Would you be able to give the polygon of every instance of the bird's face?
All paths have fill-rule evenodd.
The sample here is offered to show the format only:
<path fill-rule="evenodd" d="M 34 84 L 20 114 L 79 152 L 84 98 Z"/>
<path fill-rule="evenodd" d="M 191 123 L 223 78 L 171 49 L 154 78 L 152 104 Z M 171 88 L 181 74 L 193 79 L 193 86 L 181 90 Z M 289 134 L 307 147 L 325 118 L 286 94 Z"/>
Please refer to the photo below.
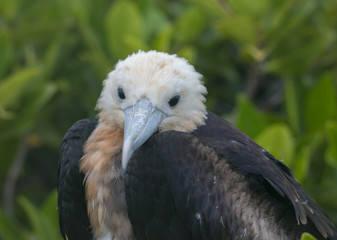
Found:
<path fill-rule="evenodd" d="M 203 124 L 206 117 L 206 111 L 204 103 L 207 91 L 201 81 L 201 75 L 185 60 L 169 54 L 152 51 L 148 52 L 141 52 L 141 51 L 119 62 L 116 66 L 115 70 L 109 73 L 108 77 L 104 82 L 104 86 L 97 107 L 100 112 L 100 121 L 106 124 L 111 124 L 124 129 L 122 168 L 125 170 L 129 159 L 134 151 L 146 141 L 153 133 L 171 130 L 189 132 Z"/>

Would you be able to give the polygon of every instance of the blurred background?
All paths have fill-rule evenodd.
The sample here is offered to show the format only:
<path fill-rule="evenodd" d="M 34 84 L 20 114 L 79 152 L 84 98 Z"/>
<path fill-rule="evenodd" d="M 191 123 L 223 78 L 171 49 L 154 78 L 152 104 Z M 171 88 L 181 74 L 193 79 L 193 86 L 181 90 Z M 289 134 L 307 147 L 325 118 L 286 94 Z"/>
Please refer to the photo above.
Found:
<path fill-rule="evenodd" d="M 76 120 L 96 116 L 95 105 L 107 73 L 112 70 L 117 61 L 140 49 L 147 51 L 153 49 L 175 54 L 187 58 L 204 77 L 204 82 L 208 89 L 207 108 L 229 120 L 267 149 L 291 168 L 296 178 L 307 192 L 319 203 L 333 221 L 337 222 L 337 0 L 261 0 L 257 1 L 245 0 L 136 0 L 132 1 L 84 0 L 0 0 L 0 210 L 0 239 L 60 239 L 57 220 L 56 187 L 59 148 L 64 134 Z"/>

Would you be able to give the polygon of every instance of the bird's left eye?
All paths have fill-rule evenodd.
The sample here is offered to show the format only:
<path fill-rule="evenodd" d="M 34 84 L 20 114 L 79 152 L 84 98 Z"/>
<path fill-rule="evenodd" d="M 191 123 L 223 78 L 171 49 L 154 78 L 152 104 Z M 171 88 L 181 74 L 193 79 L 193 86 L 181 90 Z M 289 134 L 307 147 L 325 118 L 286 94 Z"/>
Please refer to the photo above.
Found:
<path fill-rule="evenodd" d="M 118 96 L 119 98 L 123 100 L 125 99 L 125 94 L 122 88 L 120 87 L 119 86 L 117 90 Z"/>
<path fill-rule="evenodd" d="M 180 95 L 175 95 L 175 96 L 171 98 L 169 102 L 168 102 L 170 107 L 173 107 L 177 105 L 180 99 Z"/>

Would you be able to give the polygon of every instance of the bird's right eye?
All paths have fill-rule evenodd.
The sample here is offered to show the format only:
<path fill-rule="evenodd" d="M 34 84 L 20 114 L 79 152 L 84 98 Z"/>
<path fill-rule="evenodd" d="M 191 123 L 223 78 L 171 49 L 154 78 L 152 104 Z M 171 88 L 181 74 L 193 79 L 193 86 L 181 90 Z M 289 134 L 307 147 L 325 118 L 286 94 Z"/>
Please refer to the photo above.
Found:
<path fill-rule="evenodd" d="M 120 87 L 119 86 L 117 90 L 118 96 L 121 100 L 124 100 L 125 99 L 125 95 L 124 90 Z"/>
<path fill-rule="evenodd" d="M 180 99 L 180 95 L 175 95 L 175 96 L 171 98 L 169 102 L 168 102 L 170 107 L 173 107 L 177 105 Z"/>

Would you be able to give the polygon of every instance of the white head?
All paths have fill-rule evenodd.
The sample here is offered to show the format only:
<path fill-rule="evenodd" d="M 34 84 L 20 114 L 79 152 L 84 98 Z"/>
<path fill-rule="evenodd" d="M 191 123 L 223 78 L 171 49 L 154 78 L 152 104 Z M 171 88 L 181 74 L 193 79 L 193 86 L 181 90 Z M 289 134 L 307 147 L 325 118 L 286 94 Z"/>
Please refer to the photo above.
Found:
<path fill-rule="evenodd" d="M 142 114 L 146 114 L 150 113 L 148 104 L 160 115 L 151 128 L 151 131 L 143 142 L 157 130 L 162 131 L 174 130 L 188 132 L 193 130 L 204 123 L 206 116 L 206 109 L 204 104 L 207 91 L 201 81 L 202 75 L 195 71 L 194 67 L 185 60 L 174 55 L 152 51 L 146 52 L 140 51 L 121 61 L 119 61 L 114 70 L 109 73 L 108 77 L 104 82 L 104 87 L 98 102 L 97 107 L 99 111 L 100 121 L 109 124 L 122 128 L 126 128 L 128 115 L 135 119 L 135 111 L 138 111 L 136 106 L 142 99 L 146 101 L 141 108 L 146 108 L 146 113 L 142 110 Z M 124 133 L 124 145 L 127 137 Z M 124 159 L 125 146 L 123 147 L 123 157 Z M 140 127 L 144 129 L 145 123 Z M 130 112 L 132 108 L 132 114 L 126 112 Z"/>

